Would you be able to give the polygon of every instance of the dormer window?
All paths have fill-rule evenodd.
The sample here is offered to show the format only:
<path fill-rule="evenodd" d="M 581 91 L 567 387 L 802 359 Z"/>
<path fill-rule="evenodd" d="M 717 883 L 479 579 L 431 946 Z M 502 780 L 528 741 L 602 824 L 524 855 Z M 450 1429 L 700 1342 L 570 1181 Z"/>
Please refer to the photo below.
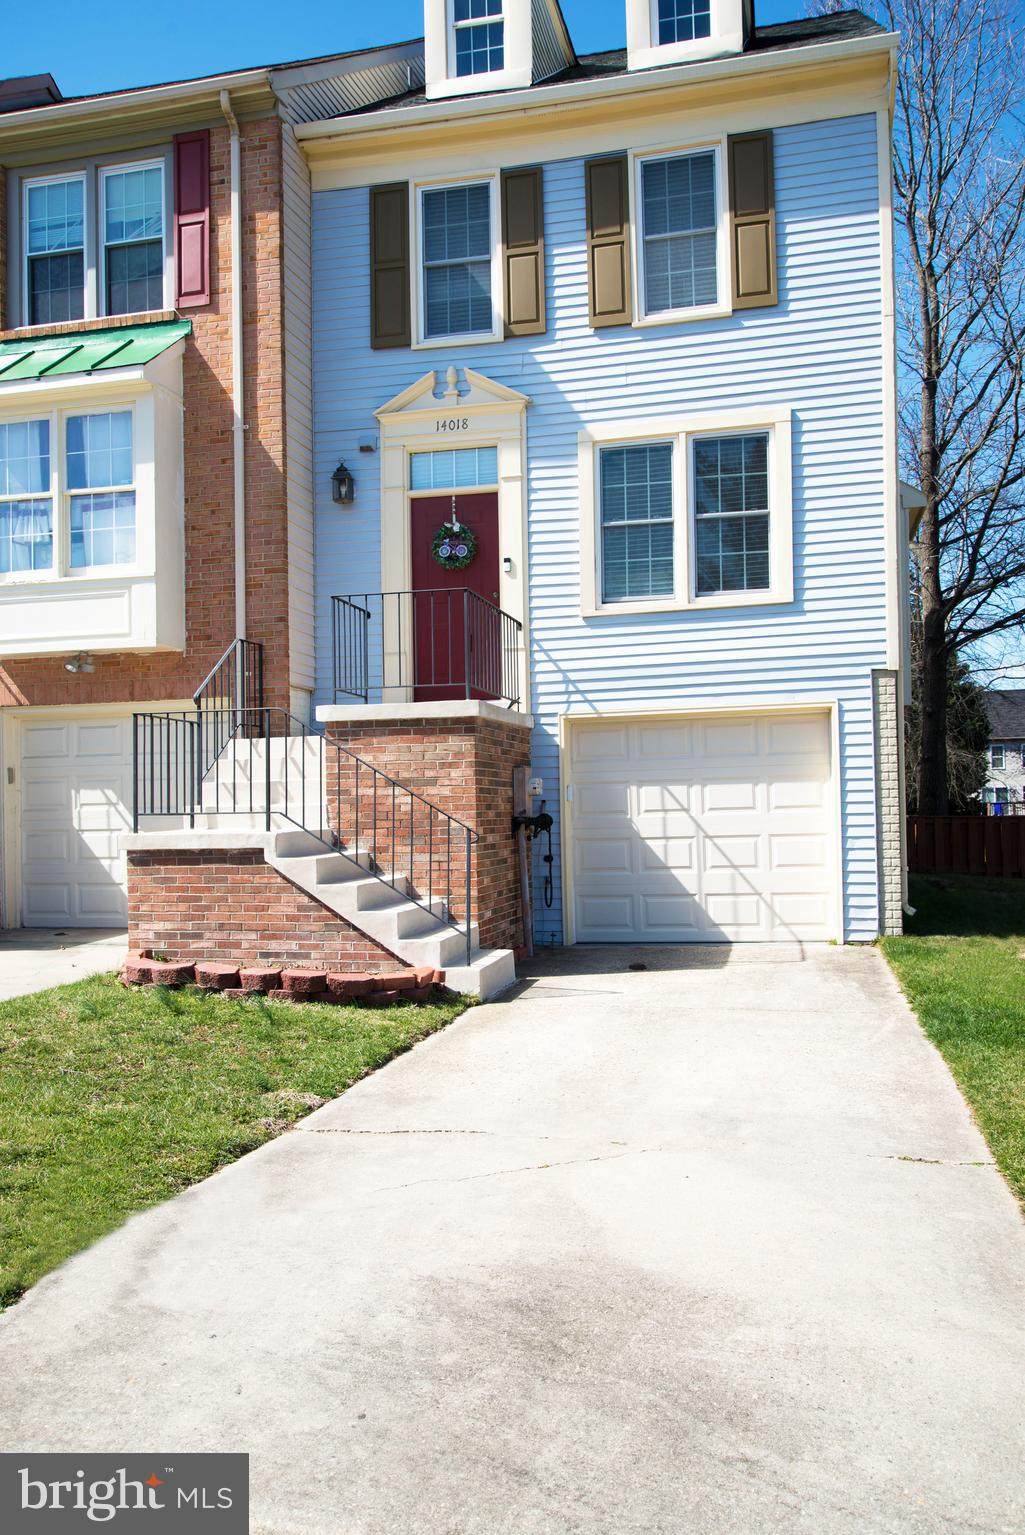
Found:
<path fill-rule="evenodd" d="M 464 77 L 492 73 L 504 69 L 505 62 L 503 0 L 453 0 L 453 48 L 456 77 Z"/>
<path fill-rule="evenodd" d="M 711 30 L 711 0 L 657 0 L 658 41 L 660 46 L 682 43 L 709 37 Z"/>

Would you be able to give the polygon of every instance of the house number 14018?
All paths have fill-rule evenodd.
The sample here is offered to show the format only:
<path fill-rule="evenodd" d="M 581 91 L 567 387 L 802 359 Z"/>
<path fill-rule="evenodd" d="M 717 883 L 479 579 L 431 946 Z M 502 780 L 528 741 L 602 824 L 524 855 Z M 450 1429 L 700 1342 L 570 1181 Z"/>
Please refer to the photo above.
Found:
<path fill-rule="evenodd" d="M 466 416 L 459 418 L 444 418 L 436 420 L 435 427 L 436 432 L 444 433 L 468 429 L 469 420 Z"/>

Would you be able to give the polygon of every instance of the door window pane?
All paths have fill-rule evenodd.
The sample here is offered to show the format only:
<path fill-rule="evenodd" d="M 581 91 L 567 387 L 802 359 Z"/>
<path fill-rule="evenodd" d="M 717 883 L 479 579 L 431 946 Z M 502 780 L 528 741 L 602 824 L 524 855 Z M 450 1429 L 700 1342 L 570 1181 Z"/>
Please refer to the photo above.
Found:
<path fill-rule="evenodd" d="M 646 313 L 654 313 L 712 304 L 717 301 L 717 222 L 714 154 L 707 152 L 673 159 L 643 162 L 641 170 L 643 227 L 643 248 Z"/>
<path fill-rule="evenodd" d="M 658 42 L 662 45 L 702 38 L 710 37 L 710 0 L 658 0 Z"/>
<path fill-rule="evenodd" d="M 106 313 L 111 314 L 142 312 L 163 307 L 163 177 L 161 167 L 155 166 L 105 173 L 103 177 L 105 261 L 106 275 Z"/>
<path fill-rule="evenodd" d="M 29 324 L 54 323 L 82 318 L 84 313 L 84 184 L 80 178 L 29 185 L 26 190 L 26 219 L 25 242 L 27 265 Z"/>
<path fill-rule="evenodd" d="M 497 483 L 497 447 L 485 447 L 412 453 L 411 458 L 411 486 L 412 490 L 459 489 L 482 485 L 493 485 Z"/>
<path fill-rule="evenodd" d="M 599 462 L 602 556 L 602 595 L 605 602 L 673 595 L 673 566 L 672 444 L 661 443 L 600 449 Z"/>
<path fill-rule="evenodd" d="M 492 331 L 490 186 L 486 183 L 427 191 L 422 198 L 425 338 Z"/>
<path fill-rule="evenodd" d="M 766 590 L 770 585 L 767 434 L 698 439 L 694 444 L 696 590 L 699 596 L 731 591 Z"/>
<path fill-rule="evenodd" d="M 135 558 L 135 492 L 108 492 L 76 496 L 71 499 L 70 529 L 71 539 L 71 567 L 76 568 L 133 563 Z"/>

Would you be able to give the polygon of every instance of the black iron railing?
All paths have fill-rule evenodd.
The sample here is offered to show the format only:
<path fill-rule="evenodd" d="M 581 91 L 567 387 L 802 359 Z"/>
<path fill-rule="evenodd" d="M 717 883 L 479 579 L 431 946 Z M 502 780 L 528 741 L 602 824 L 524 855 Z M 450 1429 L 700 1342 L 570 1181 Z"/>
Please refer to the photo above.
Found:
<path fill-rule="evenodd" d="M 439 922 L 465 931 L 467 965 L 472 955 L 472 858 L 477 835 L 470 827 L 345 748 L 309 728 L 282 708 L 243 708 L 233 702 L 219 711 L 208 704 L 194 712 L 133 715 L 133 825 L 158 817 L 184 818 L 193 827 L 197 816 L 247 815 L 260 818 L 269 832 L 276 817 L 303 830 L 329 850 L 341 851 L 394 890 L 405 877 L 405 895 Z M 204 770 L 199 767 L 214 742 L 222 742 L 219 752 Z"/>
<path fill-rule="evenodd" d="M 368 702 L 372 693 L 383 701 L 425 702 L 475 698 L 503 702 L 512 708 L 520 702 L 522 623 L 468 588 L 352 594 L 332 597 L 333 688 L 335 701 L 346 698 Z"/>
<path fill-rule="evenodd" d="M 244 723 L 252 724 L 254 711 L 261 709 L 264 702 L 263 644 L 237 637 L 230 645 L 192 696 L 197 721 L 196 766 L 199 782 Z"/>

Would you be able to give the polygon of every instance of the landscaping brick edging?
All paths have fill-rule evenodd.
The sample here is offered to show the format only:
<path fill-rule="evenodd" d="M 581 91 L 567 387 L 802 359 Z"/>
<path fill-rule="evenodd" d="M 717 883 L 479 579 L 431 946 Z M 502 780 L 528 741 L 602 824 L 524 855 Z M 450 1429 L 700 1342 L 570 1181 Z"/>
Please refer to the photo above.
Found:
<path fill-rule="evenodd" d="M 141 952 L 128 955 L 119 977 L 124 985 L 180 987 L 189 983 L 234 999 L 261 996 L 275 1001 L 345 1003 L 359 1000 L 366 1005 L 381 1006 L 399 1001 L 426 1002 L 432 999 L 436 987 L 445 985 L 445 971 L 424 967 L 380 974 L 240 965 L 218 961 L 157 960 Z"/>

